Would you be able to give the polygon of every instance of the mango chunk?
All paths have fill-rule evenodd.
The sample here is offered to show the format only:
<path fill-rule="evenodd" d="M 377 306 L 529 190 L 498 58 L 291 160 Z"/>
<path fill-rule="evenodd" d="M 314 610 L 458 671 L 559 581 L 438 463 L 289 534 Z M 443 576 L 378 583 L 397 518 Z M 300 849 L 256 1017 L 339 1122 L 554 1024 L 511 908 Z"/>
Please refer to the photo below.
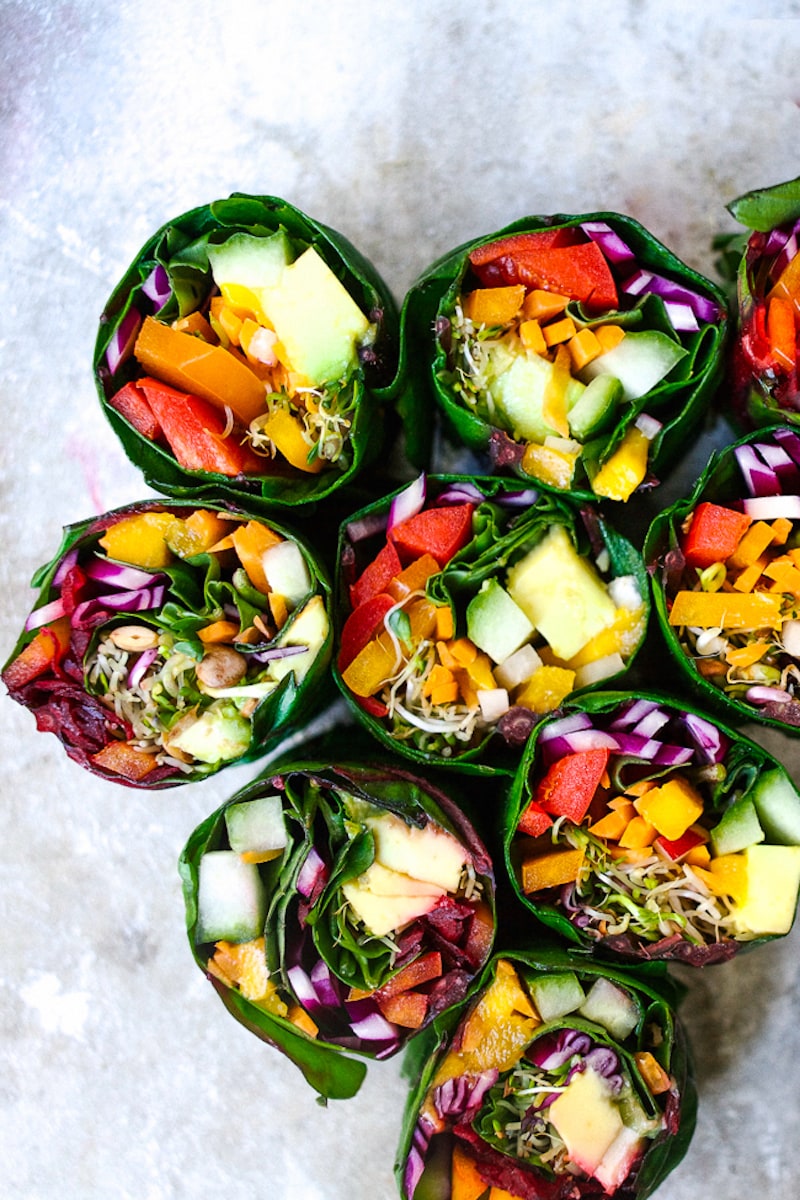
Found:
<path fill-rule="evenodd" d="M 704 808 L 702 797 L 683 776 L 675 776 L 662 785 L 652 788 L 634 802 L 634 806 L 639 814 L 654 826 L 658 833 L 669 841 L 674 841 L 681 837 L 692 824 L 703 814 Z"/>
<path fill-rule="evenodd" d="M 521 863 L 521 889 L 527 894 L 531 894 L 541 889 L 559 886 L 576 880 L 580 872 L 584 856 L 583 849 L 569 849 L 555 850 L 523 859 Z"/>
<path fill-rule="evenodd" d="M 176 519 L 171 512 L 145 512 L 121 519 L 110 527 L 98 541 L 111 559 L 145 569 L 157 569 L 168 565 L 172 560 L 173 556 L 166 539 L 169 531 Z"/>

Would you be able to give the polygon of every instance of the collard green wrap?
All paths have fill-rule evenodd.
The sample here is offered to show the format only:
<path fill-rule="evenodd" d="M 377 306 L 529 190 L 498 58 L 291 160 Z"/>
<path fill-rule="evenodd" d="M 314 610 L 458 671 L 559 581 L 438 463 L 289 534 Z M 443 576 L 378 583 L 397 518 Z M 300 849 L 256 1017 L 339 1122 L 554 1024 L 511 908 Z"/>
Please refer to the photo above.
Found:
<path fill-rule="evenodd" d="M 401 315 L 401 410 L 407 428 L 424 430 L 425 406 L 439 409 L 451 439 L 478 452 L 493 469 L 535 480 L 538 486 L 591 499 L 602 497 L 625 501 L 638 486 L 654 486 L 682 452 L 688 436 L 696 429 L 722 374 L 727 315 L 724 295 L 716 286 L 682 262 L 631 217 L 602 213 L 523 217 L 494 234 L 471 241 L 445 254 L 422 274 L 406 296 Z M 481 289 L 495 290 L 485 307 L 473 301 Z"/>
<path fill-rule="evenodd" d="M 800 425 L 800 388 L 797 365 L 797 306 L 800 295 L 800 260 L 797 255 L 800 226 L 800 177 L 768 188 L 750 191 L 727 206 L 732 215 L 751 231 L 745 239 L 734 237 L 725 259 L 739 255 L 736 270 L 737 324 L 731 357 L 729 415 L 743 429 L 750 430 L 782 421 L 789 425 Z"/>
<path fill-rule="evenodd" d="M 459 1004 L 488 959 L 494 936 L 494 875 L 486 849 L 459 807 L 437 787 L 407 772 L 374 761 L 355 764 L 283 763 L 233 796 L 192 833 L 180 858 L 189 941 L 196 959 L 233 1015 L 261 1038 L 285 1053 L 323 1097 L 342 1098 L 355 1094 L 366 1067 L 343 1052 L 383 1059 L 397 1052 L 408 1039 Z"/>
<path fill-rule="evenodd" d="M 651 580 L 655 613 L 674 662 L 701 700 L 733 722 L 754 721 L 796 735 L 800 730 L 800 582 L 796 551 L 800 536 L 800 433 L 783 425 L 755 431 L 713 455 L 690 495 L 677 501 L 654 519 L 645 537 L 644 554 Z"/>
<path fill-rule="evenodd" d="M 800 796 L 784 768 L 763 748 L 681 701 L 657 694 L 597 693 L 570 704 L 538 727 L 527 746 L 508 797 L 504 826 L 506 868 L 517 896 L 535 917 L 574 943 L 588 949 L 641 959 L 672 959 L 695 966 L 729 960 L 738 950 L 787 933 L 793 923 L 800 884 Z"/>
<path fill-rule="evenodd" d="M 622 971 L 558 948 L 526 952 L 510 951 L 493 957 L 456 1028 L 441 1029 L 439 1041 L 413 1080 L 395 1171 L 403 1200 L 445 1200 L 466 1195 L 479 1200 L 498 1194 L 518 1200 L 572 1200 L 603 1195 L 636 1200 L 649 1196 L 684 1156 L 695 1128 L 696 1095 L 685 1036 L 675 1011 L 681 993 L 656 963 Z"/>
<path fill-rule="evenodd" d="M 289 730 L 310 716 L 324 698 L 333 638 L 328 577 L 309 547 L 292 531 L 219 504 L 166 503 L 147 500 L 66 527 L 58 553 L 33 576 L 38 597 L 1 675 L 11 697 L 33 711 L 38 729 L 55 733 L 71 759 L 107 780 L 145 788 L 162 788 L 201 779 L 232 762 L 258 758 Z"/>
<path fill-rule="evenodd" d="M 387 747 L 417 762 L 476 772 L 514 768 L 520 747 L 541 714 L 558 706 L 566 695 L 621 675 L 631 663 L 646 632 L 650 591 L 638 551 L 589 505 L 580 510 L 563 498 L 512 489 L 508 481 L 461 476 L 421 476 L 415 483 L 359 511 L 340 527 L 336 586 L 337 638 L 335 678 L 359 719 Z"/>
<path fill-rule="evenodd" d="M 255 510 L 319 500 L 354 479 L 380 446 L 384 437 L 386 388 L 397 370 L 397 316 L 391 295 L 371 264 L 342 236 L 279 198 L 237 193 L 171 219 L 147 241 L 111 295 L 102 316 L 94 354 L 94 371 L 102 405 L 126 452 L 151 486 L 168 495 L 196 499 L 212 495 Z"/>

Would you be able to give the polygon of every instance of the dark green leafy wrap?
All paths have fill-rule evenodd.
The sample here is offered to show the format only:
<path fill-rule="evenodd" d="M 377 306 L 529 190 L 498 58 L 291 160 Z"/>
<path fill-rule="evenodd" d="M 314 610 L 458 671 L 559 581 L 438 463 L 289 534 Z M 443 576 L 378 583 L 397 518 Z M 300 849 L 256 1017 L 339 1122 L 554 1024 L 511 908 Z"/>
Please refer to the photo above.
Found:
<path fill-rule="evenodd" d="M 234 761 L 244 762 L 261 756 L 295 726 L 307 719 L 324 700 L 333 640 L 328 576 L 310 547 L 289 529 L 220 504 L 167 503 L 147 500 L 65 527 L 58 553 L 31 580 L 38 592 L 31 614 L 2 672 L 11 697 L 32 711 L 40 730 L 54 732 L 72 760 L 111 781 L 144 788 L 163 788 L 202 779 Z M 219 535 L 247 525 L 270 530 L 269 538 L 297 546 L 304 595 L 295 597 L 280 629 L 276 627 L 268 596 L 254 585 L 232 548 L 211 548 Z M 106 551 L 99 541 L 132 520 L 157 523 L 139 534 L 161 557 L 145 569 Z M 200 683 L 196 671 L 216 645 L 204 642 L 200 632 L 223 625 L 230 627 L 223 653 L 232 654 L 236 683 L 219 680 L 217 691 Z M 197 717 L 206 732 L 190 750 L 181 736 Z M 190 523 L 195 513 L 210 515 L 212 534 L 207 538 Z M 123 628 L 135 636 L 115 649 L 107 644 Z M 147 691 L 131 681 L 135 673 L 145 680 Z M 100 663 L 100 655 L 113 655 L 113 665 Z M 133 691 L 136 719 L 126 698 Z"/>
<path fill-rule="evenodd" d="M 743 429 L 751 430 L 783 421 L 790 425 L 800 424 L 800 385 L 797 372 L 796 319 L 798 264 L 790 265 L 796 255 L 800 218 L 800 177 L 766 188 L 749 191 L 726 206 L 733 216 L 750 231 L 746 236 L 737 235 L 720 240 L 726 252 L 722 263 L 734 265 L 737 303 L 736 331 L 731 354 L 728 416 Z M 780 306 L 785 305 L 789 317 L 788 346 L 779 331 L 771 326 L 774 320 L 781 321 Z M 774 316 L 770 312 L 770 300 L 775 295 L 780 302 Z"/>
<path fill-rule="evenodd" d="M 149 485 L 168 495 L 196 499 L 212 495 L 257 511 L 277 505 L 292 506 L 322 499 L 354 479 L 377 452 L 385 436 L 387 386 L 395 375 L 397 355 L 397 313 L 391 294 L 371 264 L 344 236 L 315 220 L 281 198 L 237 194 L 194 209 L 166 223 L 145 243 L 109 298 L 102 316 L 94 353 L 94 369 L 101 405 L 131 461 L 142 470 Z M 118 408 L 110 401 L 123 385 L 146 374 L 132 355 L 133 340 L 144 316 L 153 315 L 166 324 L 200 310 L 206 314 L 213 286 L 207 248 L 240 233 L 263 238 L 283 230 L 298 253 L 312 246 L 351 295 L 371 324 L 371 331 L 341 387 L 336 383 L 335 412 L 348 421 L 340 456 L 320 473 L 307 473 L 291 466 L 279 455 L 272 459 L 263 452 L 254 465 L 248 445 L 247 474 L 222 473 L 181 465 L 168 445 L 143 434 L 124 406 Z"/>
<path fill-rule="evenodd" d="M 524 441 L 514 439 L 508 423 L 496 409 L 492 419 L 461 396 L 452 352 L 454 312 L 465 283 L 476 281 L 470 271 L 469 253 L 509 235 L 561 228 L 574 229 L 594 222 L 606 228 L 599 236 L 622 239 L 629 255 L 616 262 L 607 256 L 621 290 L 634 272 L 646 280 L 643 291 L 634 296 L 620 290 L 618 311 L 597 314 L 572 301 L 566 311 L 580 330 L 611 322 L 630 332 L 654 331 L 673 341 L 681 357 L 664 380 L 633 401 L 624 403 L 583 444 L 569 485 L 540 472 L 535 478 L 537 486 L 571 493 L 583 499 L 598 499 L 591 486 L 601 468 L 620 450 L 629 430 L 644 420 L 647 440 L 647 472 L 641 486 L 654 486 L 682 453 L 688 436 L 697 428 L 722 375 L 727 316 L 725 297 L 715 285 L 682 262 L 630 216 L 604 212 L 581 215 L 527 216 L 493 234 L 469 241 L 442 256 L 421 274 L 406 296 L 401 313 L 401 365 L 396 388 L 413 461 L 423 462 L 431 439 L 433 412 L 438 407 L 451 440 L 478 452 L 493 469 L 531 479 L 523 464 Z M 688 301 L 702 314 L 693 330 L 676 330 L 665 303 Z M 617 462 L 624 476 L 619 484 L 626 491 L 627 450 Z"/>
<path fill-rule="evenodd" d="M 800 441 L 797 431 L 779 425 L 755 431 L 713 454 L 691 493 L 673 503 L 652 521 L 644 542 L 644 557 L 650 577 L 655 611 L 673 662 L 702 702 L 733 722 L 754 721 L 796 736 L 800 731 L 800 672 L 796 649 L 788 640 L 789 629 L 800 614 L 798 595 L 788 585 L 782 594 L 780 622 L 772 629 L 745 630 L 738 635 L 719 629 L 730 648 L 761 640 L 770 644 L 764 655 L 753 663 L 734 669 L 725 659 L 726 646 L 712 642 L 705 647 L 687 639 L 687 630 L 669 622 L 675 596 L 683 589 L 713 590 L 720 587 L 720 575 L 714 576 L 715 568 L 703 573 L 687 565 L 682 547 L 684 529 L 700 503 L 710 503 L 740 511 L 745 500 L 749 503 L 754 489 L 772 492 L 762 498 L 768 504 L 785 503 L 794 514 L 789 535 L 773 552 L 789 551 L 797 545 L 800 527 Z M 764 575 L 752 590 L 779 592 L 775 580 Z M 731 586 L 739 573 L 729 565 L 724 586 Z M 769 467 L 767 459 L 779 465 Z"/>
<path fill-rule="evenodd" d="M 643 960 L 675 960 L 695 967 L 728 960 L 739 951 L 787 933 L 794 918 L 800 881 L 800 796 L 783 767 L 762 747 L 686 703 L 655 693 L 598 692 L 575 701 L 541 723 L 529 741 L 508 794 L 504 819 L 504 862 L 515 893 L 528 911 L 558 934 L 585 949 Z M 680 790 L 658 809 L 652 799 L 663 788 Z M 631 808 L 608 807 L 626 798 Z"/>
<path fill-rule="evenodd" d="M 571 1200 L 603 1194 L 626 1200 L 644 1200 L 684 1157 L 694 1132 L 697 1099 L 687 1041 L 676 1011 L 682 991 L 656 963 L 621 970 L 563 949 L 544 947 L 529 951 L 511 950 L 494 956 L 473 993 L 456 1029 L 443 1023 L 427 1044 L 428 1058 L 423 1058 L 424 1039 L 409 1053 L 408 1074 L 412 1082 L 395 1169 L 403 1200 L 446 1200 L 462 1194 L 485 1200 L 491 1186 L 520 1200 Z M 608 1151 L 587 1170 L 575 1163 L 581 1152 L 570 1144 L 571 1171 L 557 1153 L 558 1172 L 541 1162 L 536 1151 L 553 1135 L 547 1102 L 536 1112 L 536 1099 L 547 1091 L 531 1092 L 526 1100 L 517 1090 L 529 1086 L 564 1088 L 577 1079 L 579 1088 L 602 1067 L 607 1084 L 594 1080 L 601 1113 L 611 1123 L 604 1140 L 620 1129 L 615 1151 Z M 584 1097 L 580 1122 L 589 1128 L 592 1115 Z M 602 992 L 611 999 L 608 1008 L 593 1003 Z M 588 997 L 591 1008 L 583 1013 L 578 1006 Z M 529 1140 L 516 1141 L 521 1129 Z M 630 1128 L 638 1122 L 638 1137 Z M 463 1188 L 456 1194 L 455 1178 Z"/>
<path fill-rule="evenodd" d="M 354 765 L 305 762 L 279 764 L 236 794 L 193 831 L 180 857 L 189 941 L 196 960 L 236 1019 L 289 1057 L 323 1097 L 344 1098 L 357 1092 L 366 1066 L 344 1052 L 383 1059 L 397 1052 L 415 1033 L 457 1006 L 488 958 L 494 935 L 494 877 L 490 859 L 476 832 L 459 807 L 436 786 L 404 771 L 373 760 Z M 256 874 L 261 908 L 251 926 L 225 938 L 225 922 L 211 929 L 209 892 L 203 893 L 204 856 L 221 851 L 239 869 Z M 241 866 L 242 847 L 264 847 L 251 825 L 243 838 L 235 833 L 235 814 L 256 813 L 265 804 L 282 813 L 271 860 Z M 401 922 L 389 933 L 364 923 L 364 889 L 390 878 L 388 912 L 366 911 L 369 919 Z M 229 958 L 245 943 L 261 962 L 257 985 L 237 977 Z M 443 873 L 458 879 L 456 888 L 446 888 Z"/>
<path fill-rule="evenodd" d="M 542 712 L 558 705 L 564 696 L 618 676 L 629 667 L 645 637 L 649 608 L 649 589 L 641 558 L 631 543 L 591 506 L 580 508 L 563 498 L 527 491 L 517 492 L 509 480 L 443 474 L 425 480 L 426 499 L 420 511 L 473 509 L 466 539 L 441 569 L 434 569 L 424 586 L 402 602 L 392 593 L 393 610 L 375 623 L 374 606 L 381 596 L 360 600 L 377 554 L 384 555 L 393 508 L 405 502 L 408 489 L 401 489 L 352 515 L 340 528 L 336 580 L 337 655 L 334 678 L 360 721 L 385 747 L 421 764 L 444 766 L 475 774 L 514 769 L 519 749 Z M 572 550 L 568 567 L 580 559 L 579 572 L 591 571 L 603 590 L 611 583 L 626 593 L 608 606 L 615 619 L 568 664 L 558 659 L 541 636 L 536 637 L 542 671 L 504 688 L 488 668 L 498 665 L 483 648 L 467 670 L 466 686 L 473 684 L 479 698 L 483 689 L 505 691 L 503 714 L 484 716 L 478 701 L 462 690 L 456 703 L 411 710 L 408 690 L 400 709 L 389 710 L 385 685 L 369 695 L 354 692 L 353 628 L 367 620 L 358 647 L 386 636 L 386 624 L 400 636 L 406 664 L 422 663 L 409 668 L 417 679 L 428 679 L 437 660 L 448 661 L 435 632 L 417 633 L 417 617 L 402 625 L 411 604 L 451 610 L 453 634 L 446 643 L 467 641 L 467 608 L 491 581 L 503 584 L 507 571 L 558 530 L 563 531 Z M 560 579 L 550 578 L 550 565 L 536 575 L 541 588 L 560 596 Z M 564 596 L 565 605 L 575 604 L 569 618 L 581 618 L 581 605 Z M 378 575 L 377 591 L 385 593 L 391 582 Z M 392 526 L 394 542 L 411 522 Z M 427 547 L 434 556 L 438 551 L 431 541 Z"/>

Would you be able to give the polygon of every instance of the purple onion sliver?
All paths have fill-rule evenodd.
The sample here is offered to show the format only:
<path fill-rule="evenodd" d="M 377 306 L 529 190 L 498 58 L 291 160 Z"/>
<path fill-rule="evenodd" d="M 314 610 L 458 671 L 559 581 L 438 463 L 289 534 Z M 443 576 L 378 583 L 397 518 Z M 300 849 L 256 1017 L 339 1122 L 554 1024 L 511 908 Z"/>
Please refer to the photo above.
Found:
<path fill-rule="evenodd" d="M 786 495 L 775 495 L 753 496 L 744 498 L 742 502 L 742 510 L 754 520 L 763 520 L 768 522 L 784 516 L 790 520 L 800 520 L 800 495 L 794 494 Z"/>
<path fill-rule="evenodd" d="M 557 1069 L 565 1064 L 576 1054 L 583 1056 L 591 1050 L 594 1044 L 589 1035 L 581 1031 L 567 1028 L 544 1036 L 536 1040 L 526 1051 L 526 1057 L 537 1066 L 545 1070 Z"/>
<path fill-rule="evenodd" d="M 79 556 L 79 548 L 75 546 L 64 555 L 53 576 L 52 582 L 53 586 L 60 587 L 69 573 L 76 564 Z"/>
<path fill-rule="evenodd" d="M 398 1031 L 396 1026 L 388 1022 L 378 1010 L 356 1021 L 351 1021 L 351 1029 L 354 1034 L 366 1042 L 388 1043 L 397 1041 Z"/>
<path fill-rule="evenodd" d="M 129 591 L 148 586 L 164 577 L 157 573 L 150 572 L 125 564 L 118 564 L 100 556 L 94 556 L 86 565 L 84 569 L 87 576 L 99 582 L 103 582 L 114 588 Z"/>
<path fill-rule="evenodd" d="M 634 727 L 640 721 L 651 712 L 660 708 L 656 701 L 638 699 L 626 704 L 623 710 L 609 726 L 610 730 L 622 730 Z"/>
<path fill-rule="evenodd" d="M 776 703 L 780 704 L 789 702 L 793 699 L 790 693 L 781 688 L 762 685 L 758 685 L 748 689 L 745 694 L 745 699 L 749 702 L 756 705 L 771 703 Z"/>
<path fill-rule="evenodd" d="M 483 494 L 473 483 L 453 483 L 437 497 L 437 505 L 442 506 L 454 504 L 470 503 L 481 504 L 486 498 Z"/>
<path fill-rule="evenodd" d="M 663 428 L 663 423 L 651 415 L 645 412 L 640 412 L 634 423 L 636 428 L 646 437 L 648 441 L 653 441 Z"/>
<path fill-rule="evenodd" d="M 715 323 L 719 318 L 720 314 L 717 303 L 661 275 L 639 270 L 622 285 L 622 291 L 629 295 L 643 295 L 649 293 L 655 294 L 665 301 L 672 301 L 689 305 L 698 319 L 707 323 Z"/>
<path fill-rule="evenodd" d="M 616 232 L 606 222 L 598 221 L 591 221 L 581 223 L 581 229 L 593 241 L 597 243 L 607 259 L 612 263 L 635 262 L 635 256 L 633 251 Z"/>
<path fill-rule="evenodd" d="M 144 611 L 160 607 L 163 602 L 166 591 L 165 585 L 158 585 L 150 588 L 138 588 L 134 590 L 110 594 L 102 596 L 102 604 L 111 609 L 131 612 Z"/>
<path fill-rule="evenodd" d="M 166 269 L 161 264 L 157 264 L 142 284 L 142 291 L 153 303 L 157 312 L 164 305 L 169 298 L 172 290 Z"/>
<path fill-rule="evenodd" d="M 534 489 L 530 488 L 512 492 L 502 493 L 495 497 L 495 502 L 505 507 L 529 507 L 538 501 L 539 493 Z"/>
<path fill-rule="evenodd" d="M 690 737 L 694 742 L 698 752 L 708 763 L 717 763 L 724 760 L 729 746 L 729 740 L 717 727 L 707 720 L 692 713 L 687 712 L 682 716 L 682 721 Z"/>
<path fill-rule="evenodd" d="M 426 476 L 423 471 L 414 481 L 394 497 L 390 505 L 387 526 L 387 531 L 420 512 L 424 506 L 427 492 Z"/>
<path fill-rule="evenodd" d="M 296 889 L 306 898 L 311 895 L 315 885 L 319 879 L 325 876 L 326 872 L 325 863 L 316 849 L 312 845 L 298 873 L 296 881 Z"/>
<path fill-rule="evenodd" d="M 66 615 L 65 605 L 63 599 L 59 597 L 34 610 L 30 613 L 24 624 L 24 631 L 29 632 L 40 628 L 51 621 L 58 619 Z"/>
<path fill-rule="evenodd" d="M 262 651 L 255 651 L 248 656 L 251 660 L 263 663 L 274 660 L 289 657 L 307 652 L 309 648 L 307 645 L 283 645 L 270 647 Z"/>
<path fill-rule="evenodd" d="M 752 497 L 772 496 L 780 494 L 781 489 L 777 475 L 758 454 L 754 446 L 747 444 L 742 444 L 735 448 L 734 453 L 748 491 Z"/>
<path fill-rule="evenodd" d="M 780 484 L 780 492 L 800 492 L 800 470 L 784 448 L 779 445 L 758 442 L 754 447 L 768 467 L 775 472 Z"/>
<path fill-rule="evenodd" d="M 131 688 L 137 688 L 147 670 L 155 660 L 158 654 L 158 647 L 152 647 L 142 652 L 132 666 L 128 674 L 127 685 Z"/>
<path fill-rule="evenodd" d="M 299 965 L 290 966 L 287 972 L 287 979 L 299 1003 L 310 1013 L 317 1011 L 322 1007 L 320 999 L 308 973 Z"/>
<path fill-rule="evenodd" d="M 773 431 L 772 435 L 775 442 L 779 443 L 797 465 L 800 465 L 800 436 L 793 430 L 786 427 L 781 427 Z"/>
<path fill-rule="evenodd" d="M 672 326 L 678 332 L 695 332 L 699 330 L 699 325 L 697 317 L 692 307 L 687 303 L 675 301 L 665 301 L 665 310 Z"/>
<path fill-rule="evenodd" d="M 405 1193 L 412 1200 L 419 1182 L 424 1170 L 424 1157 L 416 1147 L 412 1146 L 410 1150 L 406 1161 L 403 1180 Z"/>
<path fill-rule="evenodd" d="M 655 707 L 640 720 L 635 724 L 631 732 L 636 735 L 647 738 L 651 738 L 655 734 L 668 723 L 670 717 L 668 713 L 659 707 Z"/>
<path fill-rule="evenodd" d="M 620 743 L 617 737 L 603 731 L 591 729 L 579 729 L 548 741 L 542 749 L 545 759 L 548 763 L 568 754 L 579 753 L 595 749 L 607 749 L 613 753 L 620 751 Z"/>
<path fill-rule="evenodd" d="M 322 959 L 318 959 L 310 973 L 310 979 L 322 1003 L 327 1006 L 333 1008 L 340 1008 L 341 1000 L 337 986 L 337 981 L 331 972 L 326 962 Z"/>
<path fill-rule="evenodd" d="M 777 255 L 784 249 L 792 235 L 786 228 L 778 226 L 772 229 L 767 236 L 763 249 L 763 255 L 768 256 Z"/>
<path fill-rule="evenodd" d="M 379 514 L 373 514 L 359 520 L 351 521 L 346 527 L 347 537 L 352 544 L 356 544 L 386 530 L 387 520 L 385 515 Z"/>
<path fill-rule="evenodd" d="M 576 713 L 569 716 L 548 722 L 539 733 L 538 738 L 540 746 L 552 739 L 561 737 L 576 730 L 592 728 L 590 717 L 585 713 Z"/>
<path fill-rule="evenodd" d="M 130 308 L 113 332 L 106 351 L 106 360 L 111 376 L 115 374 L 121 363 L 125 361 L 130 354 L 141 324 L 141 316 L 136 309 Z"/>

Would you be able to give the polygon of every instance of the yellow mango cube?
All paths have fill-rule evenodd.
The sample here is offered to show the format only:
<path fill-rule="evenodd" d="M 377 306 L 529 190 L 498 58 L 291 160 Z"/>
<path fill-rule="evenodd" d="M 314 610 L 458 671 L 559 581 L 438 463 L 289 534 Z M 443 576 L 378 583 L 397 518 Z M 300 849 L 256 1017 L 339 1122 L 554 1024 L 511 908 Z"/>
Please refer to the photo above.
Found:
<path fill-rule="evenodd" d="M 565 317 L 560 320 L 551 322 L 542 327 L 542 331 L 546 345 L 549 347 L 567 342 L 576 334 L 576 327 L 574 321 L 569 317 Z"/>
<path fill-rule="evenodd" d="M 619 839 L 619 844 L 622 848 L 635 850 L 644 849 L 651 846 L 656 836 L 657 831 L 654 825 L 641 815 L 636 815 L 631 818 Z"/>
<path fill-rule="evenodd" d="M 567 668 L 543 665 L 534 673 L 514 699 L 514 703 L 538 713 L 546 713 L 558 707 L 574 688 L 575 672 Z"/>
<path fill-rule="evenodd" d="M 633 802 L 638 813 L 653 825 L 660 834 L 669 841 L 678 840 L 703 813 L 704 808 L 702 798 L 693 786 L 682 776 L 675 776 L 660 786 L 654 787 Z"/>
<path fill-rule="evenodd" d="M 612 349 L 622 341 L 626 333 L 623 328 L 614 324 L 594 326 L 594 333 L 600 345 L 602 354 Z"/>
<path fill-rule="evenodd" d="M 146 569 L 155 569 L 167 566 L 174 558 L 166 539 L 170 528 L 175 524 L 176 518 L 171 512 L 145 512 L 121 519 L 110 527 L 98 541 L 109 557 L 117 561 Z"/>
<path fill-rule="evenodd" d="M 602 347 L 596 335 L 591 328 L 585 327 L 579 331 L 568 341 L 567 346 L 571 357 L 573 369 L 579 371 L 602 353 Z"/>
<path fill-rule="evenodd" d="M 569 302 L 569 297 L 542 289 L 533 289 L 527 295 L 523 304 L 522 312 L 525 317 L 540 320 L 547 320 L 563 312 Z"/>
<path fill-rule="evenodd" d="M 547 447 L 530 441 L 526 446 L 522 460 L 522 468 L 530 476 L 559 489 L 568 489 L 572 483 L 579 451 L 571 452 Z"/>
<path fill-rule="evenodd" d="M 520 339 L 525 347 L 540 355 L 545 355 L 547 351 L 547 346 L 541 326 L 538 320 L 534 319 L 522 321 L 519 327 Z"/>
<path fill-rule="evenodd" d="M 525 298 L 525 288 L 524 284 L 476 289 L 463 298 L 463 314 L 476 325 L 496 326 L 509 324 L 518 314 Z"/>

